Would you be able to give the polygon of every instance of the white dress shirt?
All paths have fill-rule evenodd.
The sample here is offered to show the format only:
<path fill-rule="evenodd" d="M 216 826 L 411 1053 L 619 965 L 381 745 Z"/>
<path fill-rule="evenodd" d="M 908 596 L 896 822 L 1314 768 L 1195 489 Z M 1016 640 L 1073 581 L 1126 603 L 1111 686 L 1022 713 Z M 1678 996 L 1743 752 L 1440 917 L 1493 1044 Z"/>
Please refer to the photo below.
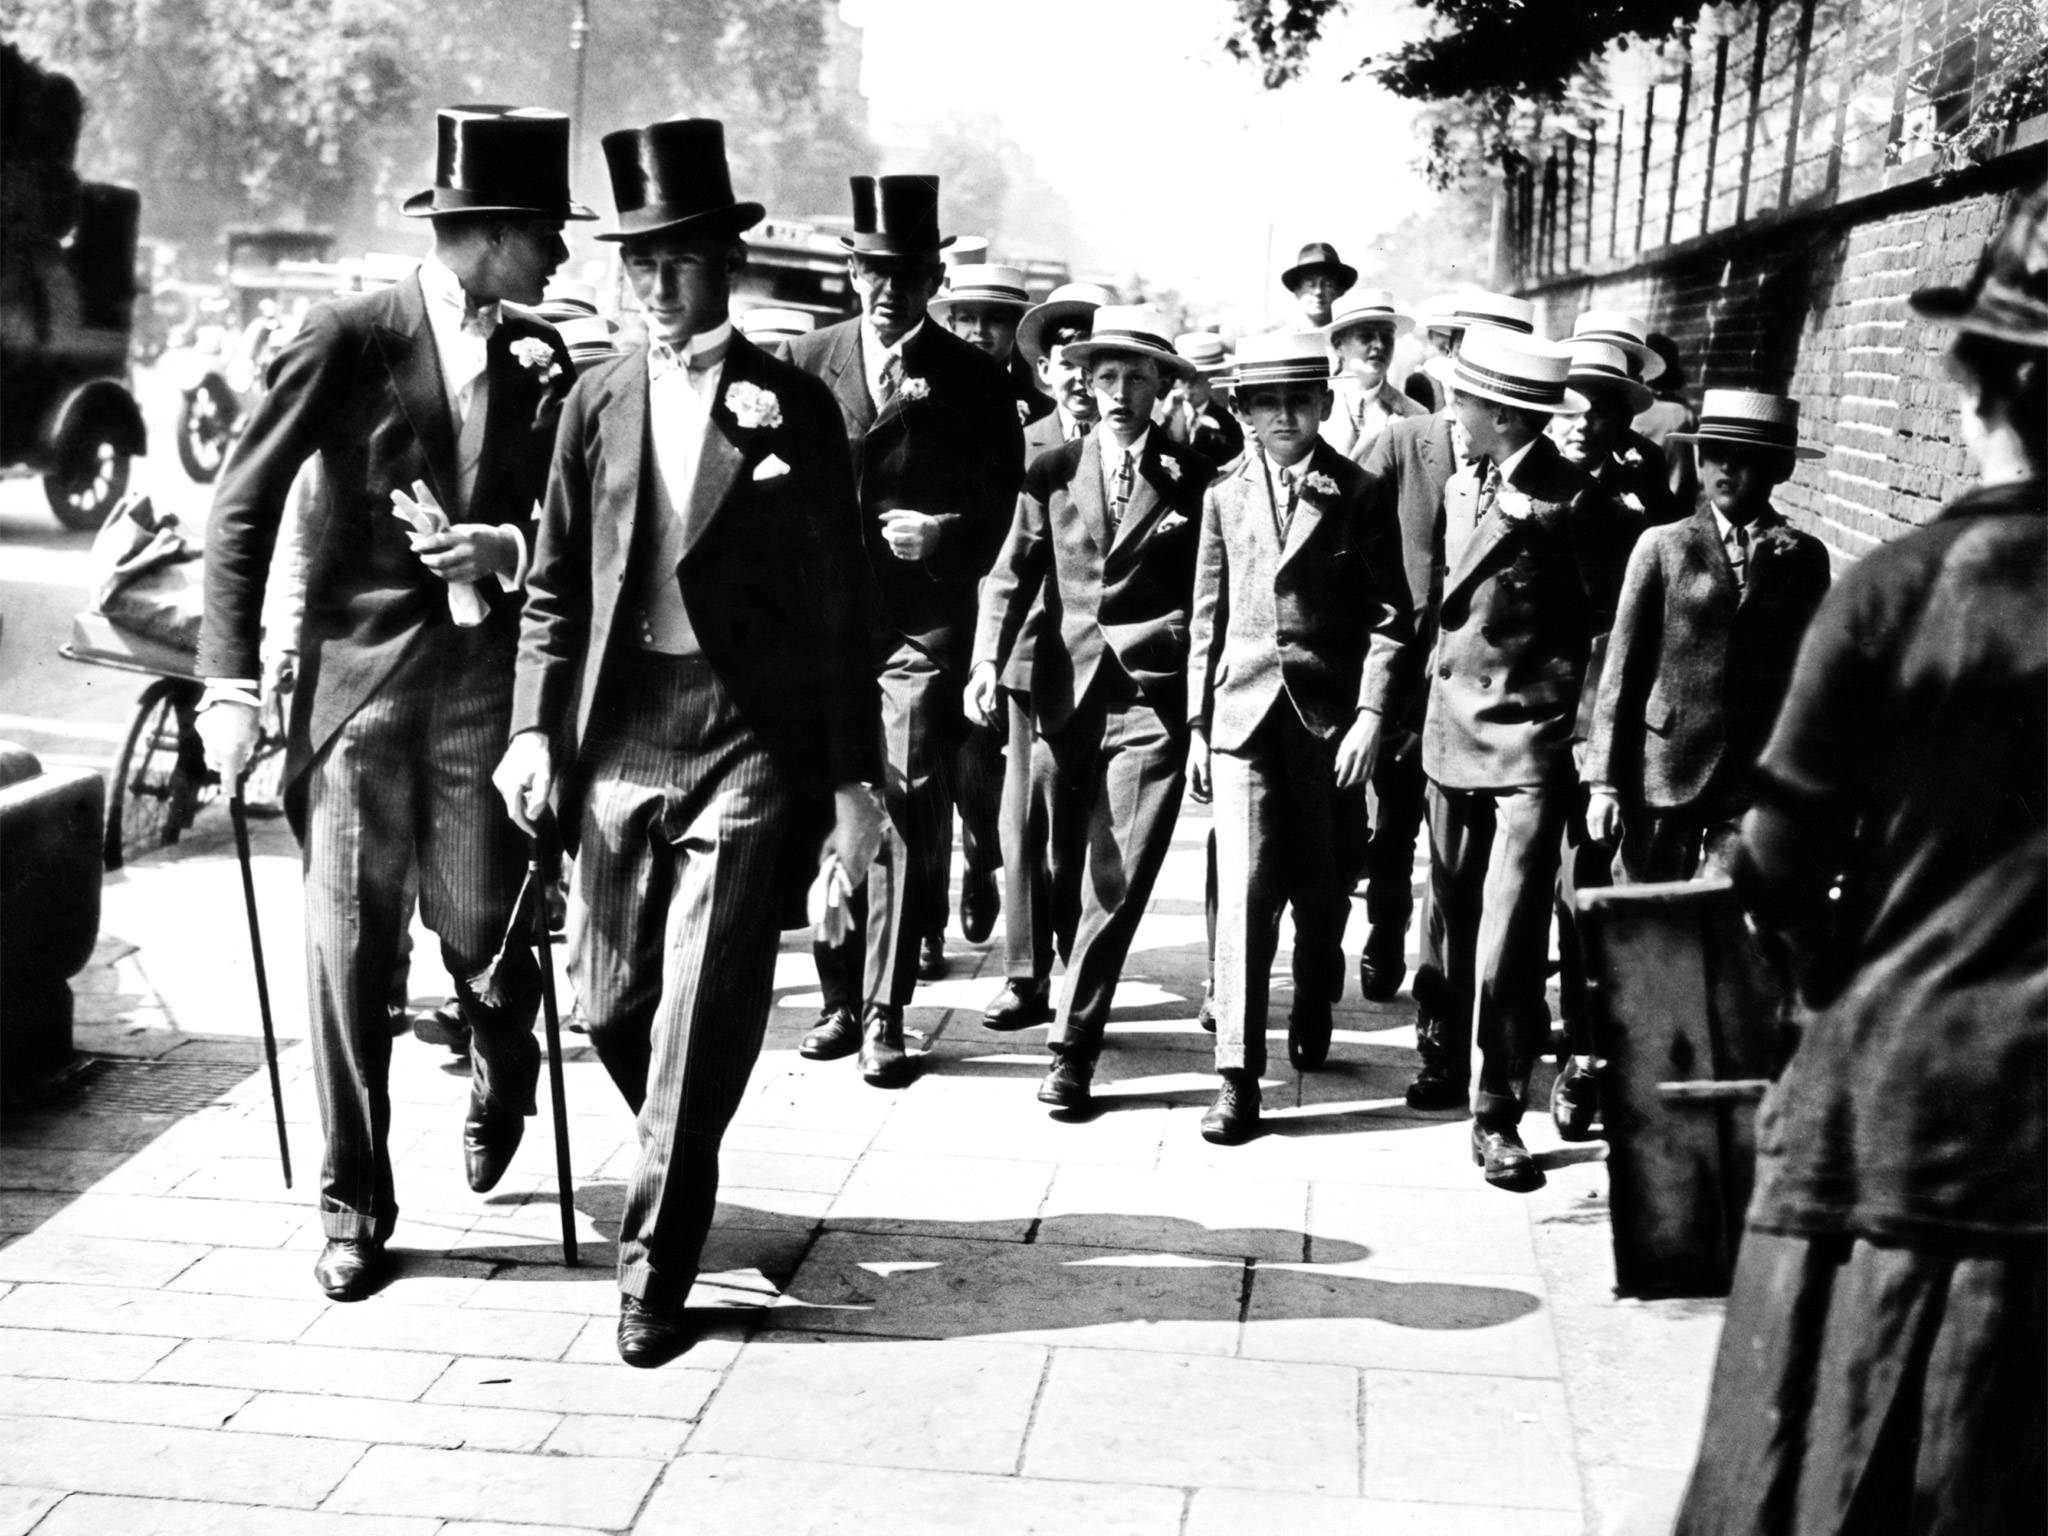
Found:
<path fill-rule="evenodd" d="M 472 305 L 456 274 L 431 253 L 420 264 L 419 276 L 452 420 L 459 436 L 477 382 L 485 372 L 488 337 L 501 319 L 497 302 L 473 305 L 474 317 L 468 329 L 463 322 L 472 314 Z"/>
<path fill-rule="evenodd" d="M 729 321 L 691 337 L 679 355 L 658 340 L 650 343 L 649 394 L 649 423 L 655 465 L 677 516 L 687 518 L 710 415 L 722 380 L 724 351 L 734 330 Z M 708 356 L 718 358 L 707 367 L 689 365 Z"/>
<path fill-rule="evenodd" d="M 860 328 L 862 365 L 871 400 L 878 411 L 883 407 L 882 379 L 889 357 L 900 357 L 905 347 L 929 322 L 922 320 L 899 338 L 893 346 L 885 346 L 870 321 L 863 315 Z"/>

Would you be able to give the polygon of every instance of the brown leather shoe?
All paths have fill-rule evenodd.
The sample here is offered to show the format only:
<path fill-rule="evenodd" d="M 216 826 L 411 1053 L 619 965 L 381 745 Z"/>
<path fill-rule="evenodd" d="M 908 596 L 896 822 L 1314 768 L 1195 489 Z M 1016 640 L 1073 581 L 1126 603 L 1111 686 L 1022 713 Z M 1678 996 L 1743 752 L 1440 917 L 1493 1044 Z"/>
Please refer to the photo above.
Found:
<path fill-rule="evenodd" d="M 1546 1181 L 1514 1126 L 1486 1127 L 1475 1121 L 1470 1132 L 1473 1162 L 1481 1167 L 1485 1181 L 1497 1188 L 1524 1193 L 1539 1187 Z"/>
<path fill-rule="evenodd" d="M 869 1007 L 865 1017 L 859 1055 L 859 1064 L 864 1081 L 878 1088 L 895 1088 L 907 1086 L 910 1076 L 910 1064 L 904 1045 L 902 1014 L 900 1008 L 877 1004 Z"/>
<path fill-rule="evenodd" d="M 1288 1058 L 1297 1071 L 1310 1071 L 1322 1067 L 1327 1059 L 1333 1028 L 1330 1005 L 1326 1001 L 1297 997 L 1290 1013 L 1288 1036 Z"/>
<path fill-rule="evenodd" d="M 358 1239 L 328 1239 L 317 1260 L 313 1272 L 316 1283 L 334 1301 L 351 1302 L 362 1299 L 374 1290 L 386 1267 L 387 1259 L 384 1243 L 372 1238 Z"/>
<path fill-rule="evenodd" d="M 1094 1067 L 1093 1060 L 1058 1053 L 1035 1095 L 1040 1102 L 1069 1113 L 1083 1113 L 1092 1106 L 1091 1084 Z"/>
<path fill-rule="evenodd" d="M 624 1362 L 636 1368 L 651 1369 L 668 1363 L 688 1350 L 697 1340 L 697 1331 L 682 1310 L 656 1307 L 638 1298 L 622 1295 L 616 1339 L 619 1355 Z"/>
<path fill-rule="evenodd" d="M 985 1009 L 982 1018 L 984 1027 L 997 1032 L 1010 1032 L 1049 1022 L 1053 1016 L 1049 998 L 1049 982 L 1011 978 Z"/>
<path fill-rule="evenodd" d="M 1231 1070 L 1221 1074 L 1221 1083 L 1215 1103 L 1200 1121 L 1200 1132 L 1204 1140 L 1220 1145 L 1236 1145 L 1256 1135 L 1259 1129 L 1261 1109 L 1261 1089 L 1257 1077 L 1246 1071 Z"/>
<path fill-rule="evenodd" d="M 860 1048 L 861 1030 L 854 1013 L 845 1007 L 827 1007 L 821 1011 L 818 1024 L 804 1036 L 798 1048 L 801 1057 L 812 1060 L 836 1060 L 855 1053 Z"/>
<path fill-rule="evenodd" d="M 499 1101 L 486 1099 L 473 1086 L 463 1134 L 465 1169 L 469 1187 L 476 1193 L 487 1193 L 499 1182 L 523 1138 L 526 1114 L 518 1108 L 509 1108 Z"/>

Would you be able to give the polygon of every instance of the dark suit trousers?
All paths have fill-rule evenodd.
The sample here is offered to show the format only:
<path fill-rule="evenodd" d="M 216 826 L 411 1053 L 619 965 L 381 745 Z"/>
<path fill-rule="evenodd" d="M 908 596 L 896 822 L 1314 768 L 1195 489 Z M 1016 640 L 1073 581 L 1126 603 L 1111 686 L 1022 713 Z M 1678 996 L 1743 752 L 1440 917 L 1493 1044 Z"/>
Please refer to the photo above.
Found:
<path fill-rule="evenodd" d="M 1608 887 L 1613 879 L 1614 849 L 1591 840 L 1585 827 L 1586 790 L 1574 784 L 1570 791 L 1572 810 L 1566 821 L 1556 885 L 1556 912 L 1559 960 L 1560 1009 L 1568 1053 L 1575 1056 L 1596 1055 L 1587 1004 L 1587 967 L 1576 907 L 1578 893 Z"/>
<path fill-rule="evenodd" d="M 1006 978 L 1043 983 L 1049 978 L 1056 941 L 1061 953 L 1070 953 L 1075 916 L 1064 899 L 1056 905 L 1056 891 L 1064 897 L 1068 883 L 1057 880 L 1050 831 L 1051 757 L 1036 751 L 1036 735 L 1029 695 L 1005 689 L 1008 735 L 1003 774 L 1000 835 L 1004 870 L 1004 923 Z"/>
<path fill-rule="evenodd" d="M 1342 938 L 1365 842 L 1365 810 L 1363 794 L 1335 786 L 1336 739 L 1324 740 L 1308 730 L 1284 696 L 1240 750 L 1212 753 L 1218 906 L 1214 952 L 1217 1070 L 1265 1070 L 1268 989 L 1282 909 L 1291 902 L 1297 923 L 1294 968 L 1298 995 L 1320 985 L 1330 997 L 1326 958 L 1334 950 L 1341 957 Z"/>
<path fill-rule="evenodd" d="M 1388 959 L 1405 959 L 1405 937 L 1413 915 L 1415 849 L 1425 818 L 1425 783 L 1419 746 L 1402 758 L 1393 753 L 1391 741 L 1377 762 L 1372 782 L 1374 812 L 1365 863 L 1366 890 L 1365 906 L 1370 936 L 1388 946 Z M 1426 991 L 1429 986 L 1418 978 L 1417 986 Z"/>
<path fill-rule="evenodd" d="M 813 945 L 825 1005 L 858 1011 L 868 1001 L 902 1007 L 909 1003 L 916 987 L 918 946 L 923 936 L 944 927 L 945 881 L 932 882 L 928 862 L 949 836 L 951 810 L 947 777 L 961 728 L 960 683 L 944 675 L 930 657 L 904 640 L 887 657 L 878 671 L 885 764 L 883 795 L 888 820 L 883 847 L 851 909 L 854 919 L 848 938 L 838 946 Z"/>
<path fill-rule="evenodd" d="M 1441 923 L 1441 952 L 1444 969 L 1443 1042 L 1454 1064 L 1468 1053 L 1473 1066 L 1473 1112 L 1478 1121 L 1492 1125 L 1516 1125 L 1525 1106 L 1530 1070 L 1549 1045 L 1550 1018 L 1545 996 L 1547 941 L 1568 788 L 1535 786 L 1495 790 L 1455 790 L 1431 783 L 1428 790 L 1431 851 L 1430 893 L 1433 917 Z"/>
<path fill-rule="evenodd" d="M 487 1097 L 531 1112 L 540 1056 L 532 1028 L 540 979 L 530 949 L 514 944 L 496 976 L 495 1003 L 480 997 L 477 983 L 504 940 L 526 861 L 521 841 L 489 779 L 509 730 L 512 681 L 509 657 L 480 630 L 438 625 L 424 634 L 387 684 L 345 723 L 307 771 L 307 819 L 303 852 L 309 1005 L 316 1084 L 325 1136 L 320 1199 L 323 1230 L 330 1239 L 387 1238 L 397 1214 L 388 1144 L 389 1001 L 416 876 L 420 914 L 440 944 L 470 1034 L 473 1078 Z"/>
<path fill-rule="evenodd" d="M 1036 749 L 1052 789 L 1049 828 L 1058 867 L 1079 876 L 1079 915 L 1057 1017 L 1047 1041 L 1055 1051 L 1092 1061 L 1099 1053 L 1118 980 L 1170 845 L 1185 785 L 1188 738 L 1177 722 L 1169 723 L 1143 699 L 1134 683 L 1106 656 L 1084 701 L 1056 735 L 1040 737 Z"/>
<path fill-rule="evenodd" d="M 636 1117 L 638 1152 L 618 1231 L 621 1293 L 679 1306 L 688 1294 L 715 1209 L 721 1140 L 741 1098 L 764 1037 L 779 941 L 773 879 L 793 804 L 785 780 L 706 662 L 648 654 L 621 687 L 605 733 L 588 744 L 579 773 L 588 773 L 572 902 L 570 965 L 593 1045 Z"/>
<path fill-rule="evenodd" d="M 1699 875 L 1731 875 L 1743 816 L 1747 808 L 1740 800 L 1710 790 L 1708 794 L 1686 805 L 1672 808 L 1637 807 L 1623 811 L 1623 827 L 1616 858 L 1616 878 L 1628 884 L 1691 880 Z"/>

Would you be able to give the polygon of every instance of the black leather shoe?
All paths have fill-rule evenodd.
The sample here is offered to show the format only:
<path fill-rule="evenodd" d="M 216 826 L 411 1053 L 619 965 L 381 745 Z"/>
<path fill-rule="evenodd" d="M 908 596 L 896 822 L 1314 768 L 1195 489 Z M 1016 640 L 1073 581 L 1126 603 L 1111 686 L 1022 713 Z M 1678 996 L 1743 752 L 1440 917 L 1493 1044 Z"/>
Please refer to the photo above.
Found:
<path fill-rule="evenodd" d="M 1289 1061 L 1297 1071 L 1309 1071 L 1322 1067 L 1327 1059 L 1333 1028 L 1330 1008 L 1328 1002 L 1297 998 L 1290 1013 L 1288 1036 Z"/>
<path fill-rule="evenodd" d="M 673 1360 L 688 1350 L 697 1341 L 697 1332 L 680 1309 L 673 1311 L 652 1306 L 637 1298 L 622 1295 L 617 1333 L 617 1347 L 621 1359 L 630 1366 L 645 1369 L 656 1368 Z"/>
<path fill-rule="evenodd" d="M 1013 978 L 1005 982 L 1003 988 L 985 1009 L 982 1019 L 985 1028 L 1000 1032 L 1014 1031 L 1049 1022 L 1052 1017 L 1048 983 Z"/>
<path fill-rule="evenodd" d="M 312 1270 L 316 1282 L 326 1295 L 335 1301 L 350 1302 L 362 1299 L 374 1289 L 385 1268 L 386 1255 L 383 1243 L 375 1239 L 328 1239 Z"/>
<path fill-rule="evenodd" d="M 969 942 L 980 944 L 990 937 L 1000 910 L 1000 892 L 994 871 L 969 869 L 964 873 L 959 905 L 959 914 L 962 931 Z"/>
<path fill-rule="evenodd" d="M 917 973 L 920 980 L 931 981 L 942 979 L 949 973 L 950 967 L 942 936 L 932 935 L 921 941 Z"/>
<path fill-rule="evenodd" d="M 1588 1058 L 1568 1057 L 1553 1085 L 1550 1101 L 1550 1114 L 1562 1140 L 1578 1142 L 1594 1139 L 1594 1126 L 1599 1117 L 1600 1099 L 1598 1072 Z"/>
<path fill-rule="evenodd" d="M 484 1193 L 494 1188 L 507 1168 L 523 1137 L 526 1115 L 518 1108 L 507 1108 L 497 1102 L 483 1099 L 473 1087 L 463 1133 L 465 1168 L 469 1186 L 474 1192 Z"/>
<path fill-rule="evenodd" d="M 1474 1122 L 1471 1132 L 1471 1149 L 1474 1163 L 1481 1167 L 1486 1181 L 1495 1187 L 1512 1191 L 1529 1191 L 1544 1184 L 1543 1174 L 1524 1145 L 1517 1129 L 1512 1126 L 1489 1128 Z"/>
<path fill-rule="evenodd" d="M 1397 935 L 1391 943 L 1380 942 L 1380 931 L 1375 929 L 1369 936 L 1359 960 L 1359 980 L 1362 994 L 1367 1001 L 1383 1002 L 1395 998 L 1406 975 L 1406 962 L 1401 947 L 1406 935 Z"/>
<path fill-rule="evenodd" d="M 1200 1133 L 1205 1141 L 1222 1145 L 1236 1145 L 1253 1137 L 1259 1129 L 1261 1106 L 1261 1090 L 1257 1078 L 1248 1072 L 1232 1070 L 1221 1074 L 1221 1083 L 1216 1101 L 1200 1122 Z"/>
<path fill-rule="evenodd" d="M 1469 1079 L 1453 1073 L 1447 1065 L 1439 1061 L 1425 1059 L 1415 1079 L 1405 1091 L 1405 1101 L 1410 1108 L 1426 1111 L 1465 1110 L 1469 1102 Z"/>
<path fill-rule="evenodd" d="M 861 1029 L 852 1010 L 842 1007 L 827 1007 L 821 1011 L 818 1024 L 804 1036 L 798 1048 L 801 1057 L 812 1060 L 836 1060 L 855 1053 L 861 1046 Z"/>
<path fill-rule="evenodd" d="M 1077 1056 L 1058 1055 L 1035 1094 L 1039 1101 L 1056 1109 L 1074 1113 L 1086 1112 L 1092 1105 L 1091 1088 L 1094 1062 Z"/>
<path fill-rule="evenodd" d="M 1213 984 L 1206 984 L 1198 1015 L 1197 1022 L 1204 1031 L 1214 1034 L 1217 1029 L 1217 1019 Z"/>
<path fill-rule="evenodd" d="M 411 1015 L 410 1026 L 414 1038 L 424 1043 L 441 1045 L 458 1055 L 466 1057 L 469 1053 L 471 1033 L 456 1001 L 451 999 L 431 1010 L 421 1010 Z"/>
<path fill-rule="evenodd" d="M 863 1079 L 873 1087 L 895 1088 L 907 1085 L 910 1074 L 910 1064 L 904 1045 L 902 1014 L 899 1008 L 877 1004 L 867 1009 L 859 1052 L 859 1064 Z"/>

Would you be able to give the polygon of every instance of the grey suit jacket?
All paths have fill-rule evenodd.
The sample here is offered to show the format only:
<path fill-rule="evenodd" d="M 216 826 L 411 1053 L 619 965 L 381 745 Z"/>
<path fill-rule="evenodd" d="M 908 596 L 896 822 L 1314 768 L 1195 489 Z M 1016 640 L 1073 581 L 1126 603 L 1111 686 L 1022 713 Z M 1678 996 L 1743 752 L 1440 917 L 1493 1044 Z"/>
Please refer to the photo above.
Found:
<path fill-rule="evenodd" d="M 1396 677 L 1390 720 L 1402 729 L 1419 732 L 1427 694 L 1420 672 L 1435 644 L 1436 607 L 1444 576 L 1442 524 L 1445 488 L 1457 467 L 1450 420 L 1446 415 L 1416 415 L 1391 422 L 1372 442 L 1364 463 L 1370 493 L 1383 516 L 1389 508 L 1397 520 L 1415 638 Z"/>
<path fill-rule="evenodd" d="M 1043 591 L 1036 593 L 1000 671 L 999 680 L 1003 687 L 1017 693 L 1029 695 L 1033 685 L 1033 665 L 1038 638 L 1044 623 Z M 1061 420 L 1056 409 L 1029 422 L 1023 429 L 1024 463 L 1027 472 L 1037 456 L 1064 445 Z"/>

